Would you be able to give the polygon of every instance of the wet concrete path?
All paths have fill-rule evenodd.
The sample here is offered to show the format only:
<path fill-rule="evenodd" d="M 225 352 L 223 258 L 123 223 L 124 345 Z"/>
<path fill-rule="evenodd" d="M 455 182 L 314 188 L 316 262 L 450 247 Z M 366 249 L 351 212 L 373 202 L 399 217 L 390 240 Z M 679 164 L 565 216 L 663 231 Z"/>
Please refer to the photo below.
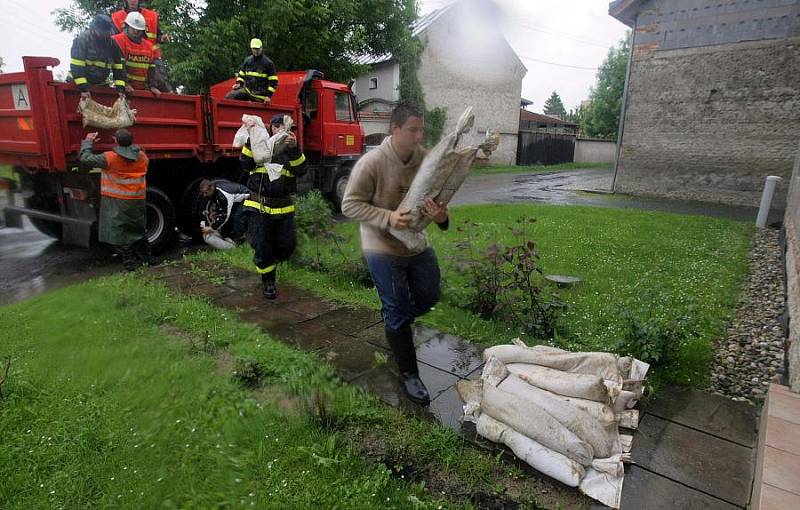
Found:
<path fill-rule="evenodd" d="M 477 437 L 471 424 L 461 425 L 462 403 L 454 387 L 459 380 L 479 378 L 482 367 L 482 348 L 457 337 L 420 326 L 415 326 L 415 341 L 421 376 L 431 393 L 432 403 L 425 408 L 409 403 L 400 388 L 391 352 L 385 340 L 380 314 L 372 310 L 343 306 L 320 298 L 307 291 L 280 284 L 278 300 L 269 301 L 262 298 L 260 278 L 242 269 L 205 261 L 193 270 L 185 263 L 149 268 L 145 274 L 164 283 L 171 291 L 205 298 L 215 305 L 234 310 L 242 320 L 256 324 L 273 338 L 316 355 L 333 366 L 343 380 L 375 394 L 387 404 L 400 407 L 419 418 L 436 421 L 460 434 L 477 446 L 511 457 L 504 448 Z M 622 498 L 622 509 L 744 509 L 748 503 L 753 480 L 756 413 L 752 406 L 695 390 L 668 387 L 658 399 L 643 406 L 639 430 L 633 433 L 633 464 L 627 466 Z M 553 496 L 560 494 L 574 501 L 577 492 L 551 480 Z M 213 274 L 214 283 L 207 280 Z"/>
<path fill-rule="evenodd" d="M 675 200 L 651 197 L 642 197 L 611 193 L 613 170 L 605 168 L 561 171 L 535 173 L 517 173 L 482 175 L 471 174 L 454 197 L 451 205 L 484 204 L 508 204 L 531 203 L 554 205 L 580 205 L 611 208 L 634 209 L 693 215 L 700 215 L 740 221 L 754 222 L 757 215 L 757 203 L 750 207 L 692 201 Z M 770 212 L 769 223 L 782 221 L 783 211 L 776 209 Z"/>

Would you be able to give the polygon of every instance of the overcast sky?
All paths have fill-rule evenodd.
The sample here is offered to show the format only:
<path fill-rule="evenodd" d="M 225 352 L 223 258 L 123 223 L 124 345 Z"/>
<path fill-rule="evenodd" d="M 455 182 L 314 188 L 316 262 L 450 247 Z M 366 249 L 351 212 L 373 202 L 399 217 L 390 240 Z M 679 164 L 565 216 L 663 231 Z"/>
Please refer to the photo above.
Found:
<path fill-rule="evenodd" d="M 545 101 L 554 90 L 558 92 L 568 110 L 587 98 L 595 79 L 595 69 L 603 62 L 609 48 L 625 36 L 626 26 L 607 15 L 608 2 L 604 0 L 494 0 L 504 15 L 504 21 L 500 28 L 529 71 L 523 82 L 522 96 L 535 102 L 532 109 L 540 112 Z M 55 26 L 51 12 L 56 8 L 68 5 L 68 0 L 0 0 L 0 10 L 3 14 L 3 25 L 7 27 L 0 53 L 5 62 L 4 72 L 20 71 L 22 67 L 21 55 L 45 55 L 58 57 L 63 64 L 57 69 L 66 72 L 72 35 L 60 32 Z M 420 0 L 421 13 L 425 14 L 448 4 L 453 0 Z"/>

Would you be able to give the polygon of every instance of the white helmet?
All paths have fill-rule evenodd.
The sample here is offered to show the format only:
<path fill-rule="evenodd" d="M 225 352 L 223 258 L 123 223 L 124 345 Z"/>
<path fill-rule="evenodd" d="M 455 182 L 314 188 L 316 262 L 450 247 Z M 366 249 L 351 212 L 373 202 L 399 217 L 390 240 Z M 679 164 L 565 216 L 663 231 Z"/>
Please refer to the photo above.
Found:
<path fill-rule="evenodd" d="M 138 12 L 133 11 L 128 13 L 125 19 L 125 24 L 136 30 L 145 31 L 146 29 L 146 25 L 145 20 L 142 14 Z"/>

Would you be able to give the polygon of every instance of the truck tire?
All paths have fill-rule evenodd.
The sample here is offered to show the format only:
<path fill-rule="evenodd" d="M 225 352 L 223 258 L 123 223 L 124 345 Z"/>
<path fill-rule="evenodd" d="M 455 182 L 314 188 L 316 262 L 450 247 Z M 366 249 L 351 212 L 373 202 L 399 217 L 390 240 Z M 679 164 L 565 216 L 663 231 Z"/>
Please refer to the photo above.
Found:
<path fill-rule="evenodd" d="M 176 220 L 175 209 L 170 199 L 164 192 L 157 188 L 148 186 L 146 198 L 147 216 L 147 221 L 146 234 L 152 250 L 154 254 L 161 253 L 171 245 L 175 239 L 175 222 Z"/>
<path fill-rule="evenodd" d="M 61 240 L 63 231 L 61 223 L 32 217 L 28 217 L 31 223 L 37 230 L 46 235 Z M 49 199 L 45 196 L 35 194 L 26 200 L 26 207 L 37 209 L 58 214 L 60 212 L 55 197 Z"/>
<path fill-rule="evenodd" d="M 334 206 L 336 212 L 341 212 L 342 203 L 352 167 L 348 166 L 346 167 L 342 167 L 337 171 L 333 180 L 332 188 L 328 196 L 328 198 Z"/>

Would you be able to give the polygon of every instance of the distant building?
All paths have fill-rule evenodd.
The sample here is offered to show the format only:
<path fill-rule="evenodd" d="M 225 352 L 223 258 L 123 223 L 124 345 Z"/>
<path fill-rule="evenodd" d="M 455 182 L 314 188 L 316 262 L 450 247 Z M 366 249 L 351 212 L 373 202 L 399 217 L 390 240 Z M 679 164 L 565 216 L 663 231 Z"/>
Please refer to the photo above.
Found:
<path fill-rule="evenodd" d="M 482 0 L 460 0 L 420 18 L 413 25 L 412 32 L 424 45 L 418 77 L 424 93 L 427 109 L 442 107 L 447 109 L 445 133 L 453 130 L 460 115 L 467 106 L 472 106 L 475 117 L 475 127 L 466 139 L 467 143 L 479 143 L 487 129 L 499 131 L 502 142 L 489 161 L 499 164 L 513 164 L 516 159 L 522 79 L 528 71 L 495 24 L 486 22 L 492 15 Z M 390 54 L 380 57 L 361 58 L 360 63 L 371 64 L 371 71 L 356 78 L 354 89 L 358 97 L 360 111 L 374 114 L 375 100 L 381 100 L 386 104 L 393 104 L 398 100 L 400 79 L 399 64 Z M 389 132 L 389 121 L 385 118 L 381 129 L 376 117 L 369 124 L 370 133 Z"/>
<path fill-rule="evenodd" d="M 784 204 L 794 156 L 800 136 L 800 2 L 793 0 L 618 0 L 610 3 L 609 14 L 633 28 L 632 57 L 620 154 L 615 180 L 616 191 L 757 206 L 765 177 L 770 174 L 783 177 L 776 199 L 779 206 Z"/>

